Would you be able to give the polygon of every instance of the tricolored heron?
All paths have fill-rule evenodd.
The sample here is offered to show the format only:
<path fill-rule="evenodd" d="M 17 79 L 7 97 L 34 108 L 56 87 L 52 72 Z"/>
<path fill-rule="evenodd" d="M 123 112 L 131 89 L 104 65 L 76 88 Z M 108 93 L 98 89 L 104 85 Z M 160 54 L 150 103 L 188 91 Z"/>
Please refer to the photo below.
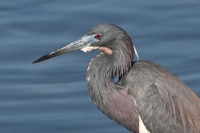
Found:
<path fill-rule="evenodd" d="M 118 26 L 113 24 L 102 24 L 94 27 L 87 31 L 85 35 L 81 39 L 53 52 L 49 53 L 34 61 L 33 63 L 37 63 L 68 52 L 79 49 L 85 52 L 97 49 L 102 51 L 93 58 L 90 61 L 87 68 L 87 77 L 86 77 L 88 89 L 92 100 L 99 110 L 111 118 L 131 131 L 138 133 L 200 133 L 200 100 L 194 92 L 174 75 L 159 65 L 153 63 L 148 61 L 132 61 L 136 50 L 128 33 Z M 113 79 L 119 76 L 119 80 L 116 84 Z"/>

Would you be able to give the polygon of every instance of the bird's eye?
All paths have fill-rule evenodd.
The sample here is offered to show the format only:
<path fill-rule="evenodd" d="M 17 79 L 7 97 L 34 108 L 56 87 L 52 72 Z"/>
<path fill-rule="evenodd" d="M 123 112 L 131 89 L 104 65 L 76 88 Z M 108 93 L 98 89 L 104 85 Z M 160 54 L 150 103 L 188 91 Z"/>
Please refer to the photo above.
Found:
<path fill-rule="evenodd" d="M 100 40 L 101 38 L 101 34 L 97 34 L 93 37 L 96 39 Z"/>

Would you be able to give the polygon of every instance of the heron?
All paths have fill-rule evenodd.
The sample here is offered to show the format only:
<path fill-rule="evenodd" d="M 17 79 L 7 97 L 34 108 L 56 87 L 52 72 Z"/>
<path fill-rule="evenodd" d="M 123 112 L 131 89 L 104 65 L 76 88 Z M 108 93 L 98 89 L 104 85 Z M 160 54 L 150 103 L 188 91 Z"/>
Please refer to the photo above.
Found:
<path fill-rule="evenodd" d="M 98 109 L 110 118 L 135 133 L 200 133 L 200 99 L 190 88 L 174 75 L 163 67 L 151 61 L 139 60 L 134 60 L 134 56 L 137 56 L 137 52 L 130 36 L 124 29 L 114 24 L 99 24 L 89 29 L 85 34 L 85 35 L 78 40 L 71 43 L 61 48 L 43 56 L 33 62 L 33 64 L 49 59 L 56 56 L 76 50 L 81 50 L 85 52 L 88 52 L 92 50 L 99 50 L 100 52 L 89 61 L 87 68 L 87 74 L 86 76 L 87 86 L 92 100 Z M 114 80 L 118 77 L 118 81 Z"/>

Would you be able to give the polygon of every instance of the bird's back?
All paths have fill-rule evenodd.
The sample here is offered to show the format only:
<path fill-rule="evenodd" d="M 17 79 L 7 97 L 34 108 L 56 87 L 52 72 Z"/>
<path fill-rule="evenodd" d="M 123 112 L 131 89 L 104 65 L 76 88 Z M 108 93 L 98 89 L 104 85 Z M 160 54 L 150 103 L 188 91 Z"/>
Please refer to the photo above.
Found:
<path fill-rule="evenodd" d="M 129 94 L 135 99 L 137 108 L 141 118 L 144 124 L 148 130 L 152 133 L 185 133 L 183 132 L 190 133 L 200 133 L 200 100 L 195 93 L 194 93 L 181 81 L 178 78 L 162 67 L 151 62 L 145 61 L 138 61 L 134 62 L 132 67 L 125 77 L 123 77 L 119 83 L 127 89 Z"/>

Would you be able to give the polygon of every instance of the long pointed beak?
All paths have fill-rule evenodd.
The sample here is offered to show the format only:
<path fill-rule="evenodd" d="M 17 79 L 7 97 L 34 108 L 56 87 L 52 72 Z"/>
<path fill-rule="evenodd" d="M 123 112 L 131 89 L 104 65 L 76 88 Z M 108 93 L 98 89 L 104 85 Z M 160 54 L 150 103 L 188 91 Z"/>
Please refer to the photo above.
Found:
<path fill-rule="evenodd" d="M 79 40 L 71 43 L 64 47 L 50 53 L 45 55 L 34 61 L 31 63 L 33 64 L 44 61 L 51 58 L 58 56 L 62 54 L 67 53 L 71 51 L 77 50 L 87 46 L 91 44 L 92 42 L 90 40 L 91 36 L 86 36 L 86 35 L 84 36 Z"/>

